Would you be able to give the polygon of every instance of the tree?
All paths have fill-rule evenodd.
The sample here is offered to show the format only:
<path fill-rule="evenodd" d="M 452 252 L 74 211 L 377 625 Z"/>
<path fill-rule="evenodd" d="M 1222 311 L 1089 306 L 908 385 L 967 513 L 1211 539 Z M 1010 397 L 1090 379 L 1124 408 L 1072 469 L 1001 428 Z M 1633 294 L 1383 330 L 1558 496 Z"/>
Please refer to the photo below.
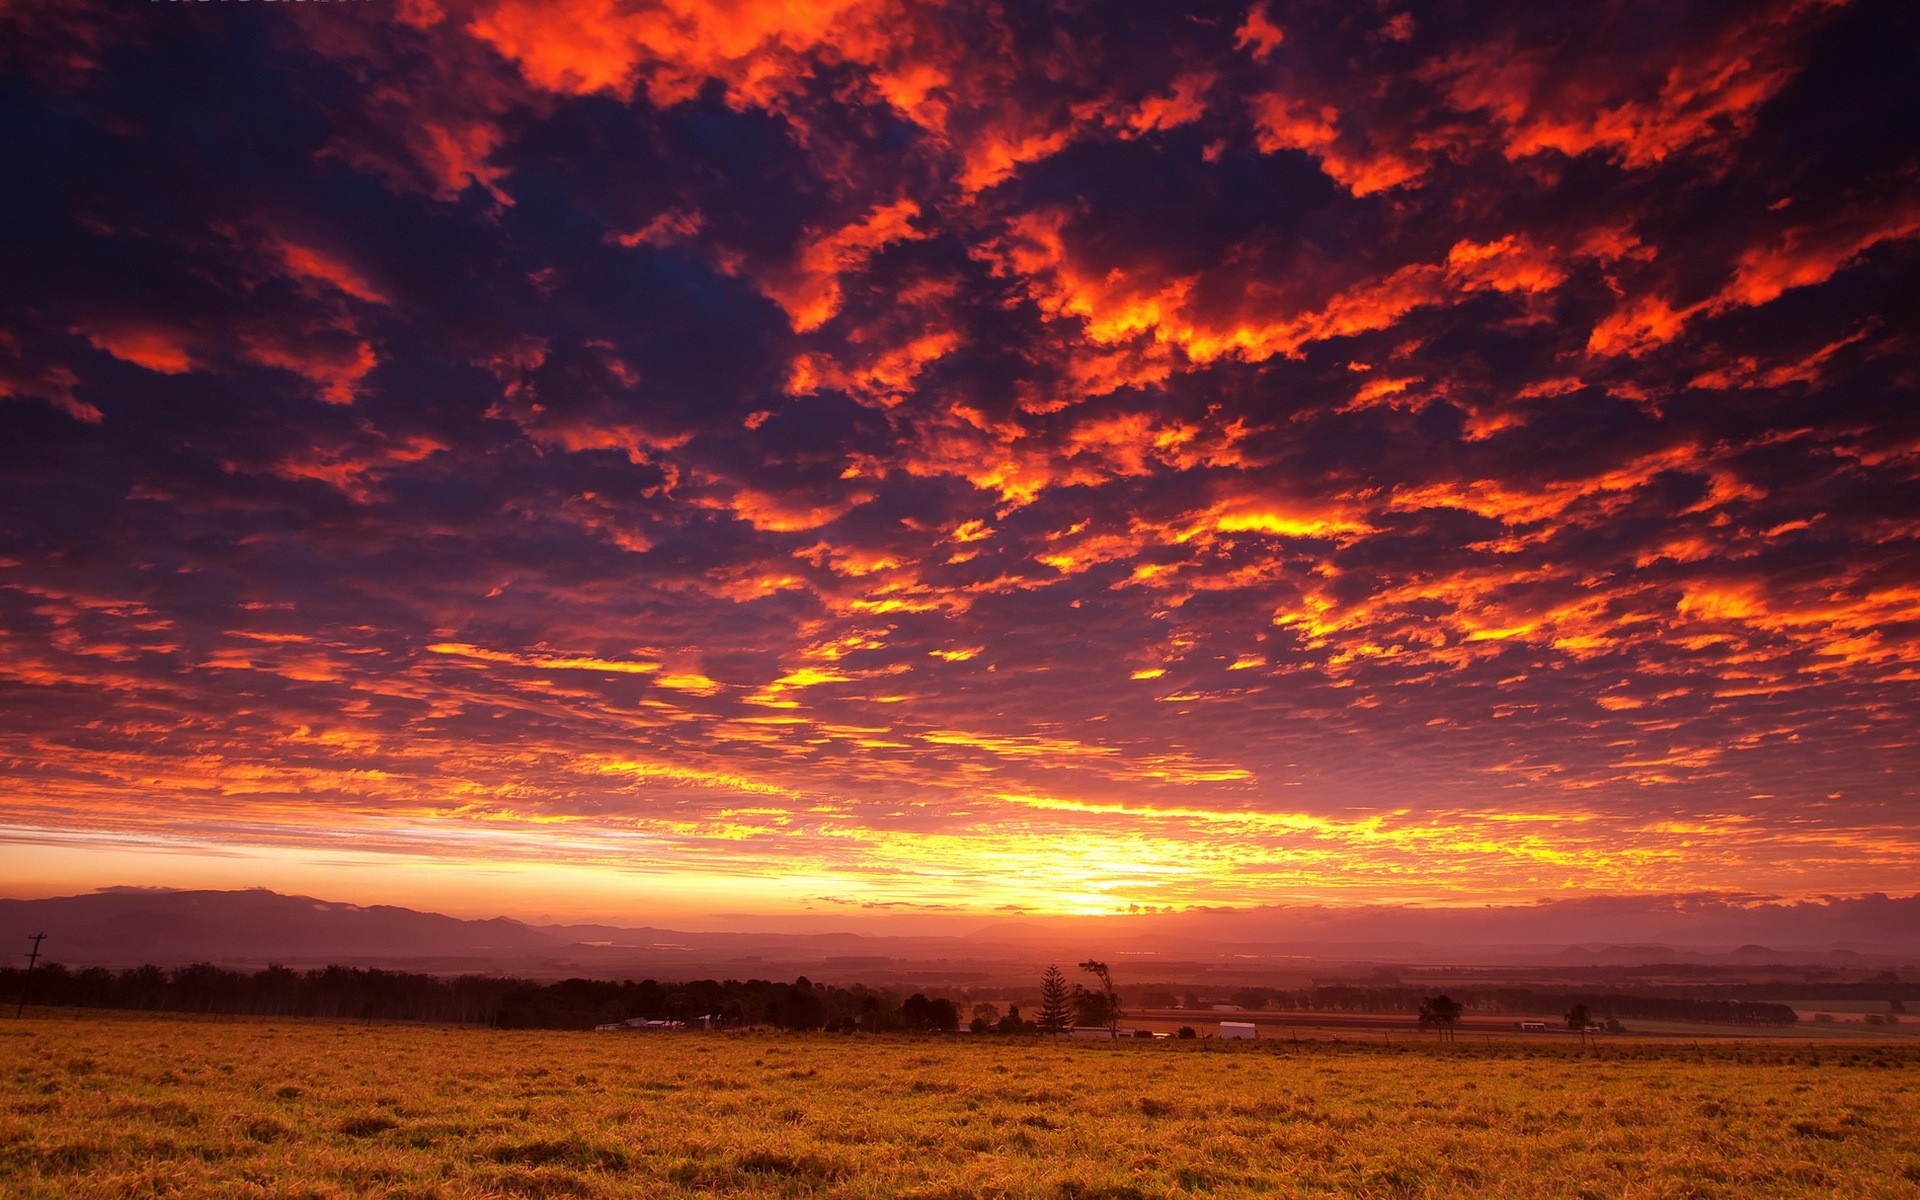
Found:
<path fill-rule="evenodd" d="M 923 994 L 916 993 L 903 1003 L 900 1014 L 902 1022 L 909 1030 L 921 1032 L 952 1032 L 958 1030 L 959 1016 L 957 1008 L 950 1000 L 943 998 L 930 999 Z"/>
<path fill-rule="evenodd" d="M 971 1012 L 972 1016 L 970 1027 L 974 1033 L 982 1033 L 991 1031 L 999 1020 L 1001 1015 L 997 1005 L 985 1002 L 980 1002 L 973 1005 Z"/>
<path fill-rule="evenodd" d="M 1591 1021 L 1589 1010 L 1585 1004 L 1576 1003 L 1570 1009 L 1565 1016 L 1566 1025 L 1569 1030 L 1579 1033 L 1583 1042 Z"/>
<path fill-rule="evenodd" d="M 1109 969 L 1105 963 L 1093 960 L 1089 960 L 1079 964 L 1081 969 L 1094 975 L 1101 984 L 1101 990 L 1097 994 L 1104 1003 L 1106 1021 L 1112 1036 L 1117 1039 L 1118 1035 L 1118 1023 L 1124 1013 L 1120 1006 L 1120 998 L 1114 990 Z"/>
<path fill-rule="evenodd" d="M 1084 1028 L 1103 1027 L 1109 1025 L 1109 1012 L 1105 993 L 1075 985 L 1071 997 L 1074 1025 Z"/>
<path fill-rule="evenodd" d="M 890 993 L 877 992 L 867 989 L 858 989 L 855 1003 L 857 1007 L 856 1028 L 864 1032 L 883 1032 L 898 1029 L 902 1026 L 901 1008 L 896 1006 Z"/>
<path fill-rule="evenodd" d="M 1421 1029 L 1436 1028 L 1442 1040 L 1454 1041 L 1454 1032 L 1463 1012 L 1463 1004 L 1443 994 L 1422 1000 L 1419 1010 L 1419 1025 Z"/>
<path fill-rule="evenodd" d="M 824 1026 L 828 1018 L 827 1004 L 805 976 L 801 976 L 791 985 L 775 994 L 766 1017 L 770 1023 L 783 1030 L 814 1030 Z"/>
<path fill-rule="evenodd" d="M 1050 965 L 1043 977 L 1041 989 L 1041 1006 L 1037 1021 L 1038 1030 L 1044 1034 L 1059 1034 L 1068 1028 L 1070 1020 L 1070 994 L 1068 985 L 1063 974 L 1056 965 Z"/>

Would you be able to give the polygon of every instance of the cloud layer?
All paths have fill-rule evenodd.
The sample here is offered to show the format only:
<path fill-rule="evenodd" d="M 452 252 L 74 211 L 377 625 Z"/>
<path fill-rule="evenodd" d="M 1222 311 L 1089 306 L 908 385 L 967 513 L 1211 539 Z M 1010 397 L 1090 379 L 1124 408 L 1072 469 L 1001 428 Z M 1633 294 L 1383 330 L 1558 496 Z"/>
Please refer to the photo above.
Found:
<path fill-rule="evenodd" d="M 508 0 L 285 4 L 0 6 L 1 271 L 0 816 L 17 862 L 52 844 L 472 862 L 658 879 L 789 880 L 783 903 L 1082 910 L 1292 901 L 1459 901 L 1625 892 L 1851 893 L 1907 887 L 1919 866 L 1920 406 L 1914 405 L 1920 218 L 1910 11 L 1890 3 L 1188 6 Z"/>

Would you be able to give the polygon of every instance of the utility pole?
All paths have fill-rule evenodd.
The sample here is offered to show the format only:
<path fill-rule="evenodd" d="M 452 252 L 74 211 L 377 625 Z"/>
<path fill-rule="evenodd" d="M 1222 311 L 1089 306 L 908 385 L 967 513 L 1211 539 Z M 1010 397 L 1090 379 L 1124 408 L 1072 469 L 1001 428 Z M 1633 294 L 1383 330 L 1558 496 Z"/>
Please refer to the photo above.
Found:
<path fill-rule="evenodd" d="M 20 1019 L 23 1015 L 25 1001 L 27 997 L 31 973 L 36 962 L 39 948 L 42 941 L 46 935 L 42 933 L 37 933 L 29 936 L 32 942 L 32 948 L 29 955 L 29 961 L 26 971 L 23 975 L 20 995 L 16 1010 L 16 1019 Z"/>

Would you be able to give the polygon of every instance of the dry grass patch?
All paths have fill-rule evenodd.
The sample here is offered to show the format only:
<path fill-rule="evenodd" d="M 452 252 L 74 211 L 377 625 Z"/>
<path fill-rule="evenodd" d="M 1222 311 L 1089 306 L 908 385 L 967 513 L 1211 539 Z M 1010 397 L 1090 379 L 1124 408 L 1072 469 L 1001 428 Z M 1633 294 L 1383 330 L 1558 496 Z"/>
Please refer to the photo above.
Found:
<path fill-rule="evenodd" d="M 12 1200 L 119 1200 L 123 1197 L 494 1198 L 820 1197 L 835 1200 L 1179 1200 L 1186 1197 L 1566 1198 L 1887 1198 L 1920 1196 L 1920 1051 L 1903 1047 L 1549 1048 L 1202 1042 L 1046 1043 L 1023 1039 L 671 1034 L 599 1035 L 316 1023 L 137 1019 L 90 1014 L 81 1019 L 33 1019 L 0 1027 L 0 1194 Z"/>

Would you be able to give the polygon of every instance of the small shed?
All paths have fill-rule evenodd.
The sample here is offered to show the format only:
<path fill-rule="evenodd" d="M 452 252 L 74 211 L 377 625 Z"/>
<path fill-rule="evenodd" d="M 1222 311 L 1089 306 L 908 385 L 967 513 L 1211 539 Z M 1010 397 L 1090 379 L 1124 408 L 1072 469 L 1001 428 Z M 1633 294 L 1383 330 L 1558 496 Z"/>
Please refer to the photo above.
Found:
<path fill-rule="evenodd" d="M 1221 1021 L 1219 1025 L 1219 1037 L 1223 1039 L 1256 1040 L 1257 1036 L 1256 1026 L 1250 1022 Z"/>

